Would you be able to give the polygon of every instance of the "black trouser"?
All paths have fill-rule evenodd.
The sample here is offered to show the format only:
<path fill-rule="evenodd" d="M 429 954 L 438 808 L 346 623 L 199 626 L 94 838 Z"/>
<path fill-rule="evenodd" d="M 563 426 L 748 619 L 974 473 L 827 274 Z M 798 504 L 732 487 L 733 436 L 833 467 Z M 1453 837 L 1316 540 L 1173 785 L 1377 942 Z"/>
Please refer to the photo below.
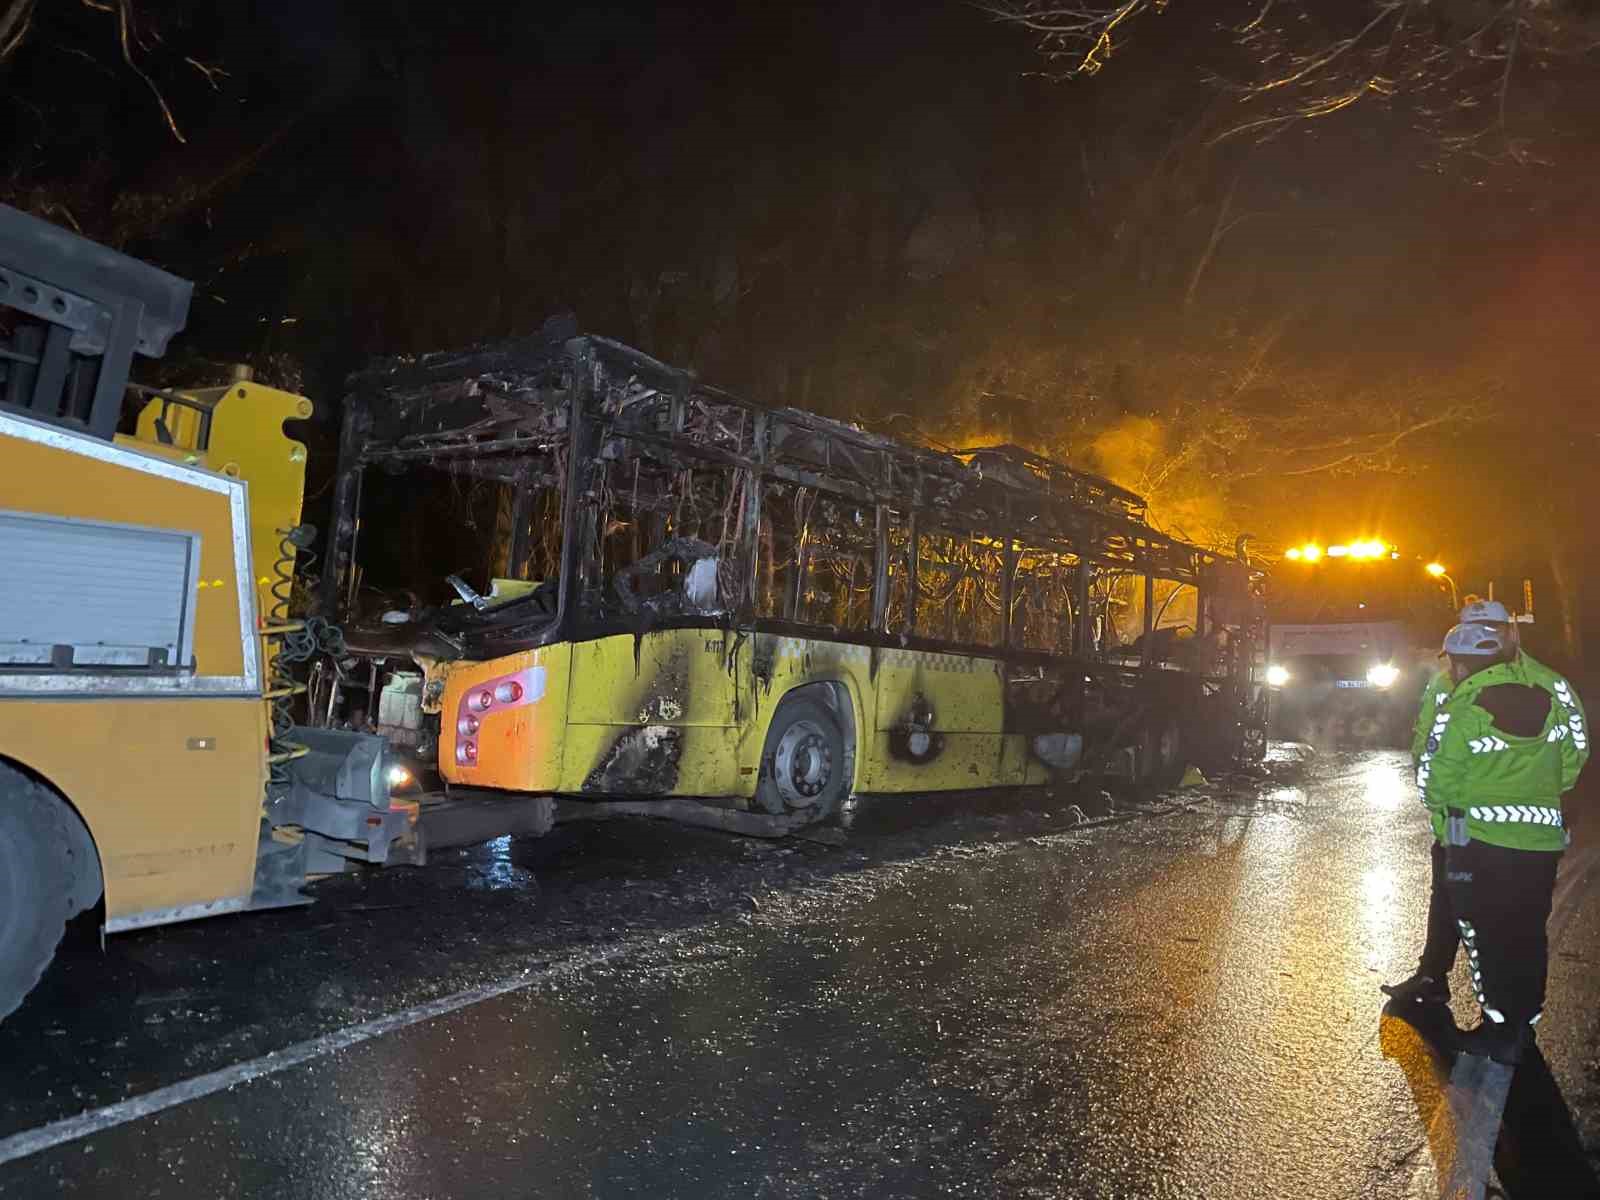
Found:
<path fill-rule="evenodd" d="M 1560 852 L 1515 850 L 1473 841 L 1463 846 L 1435 847 L 1434 891 L 1429 920 L 1429 947 L 1433 948 L 1435 913 L 1446 907 L 1452 911 L 1467 951 L 1475 990 L 1488 1020 L 1520 1024 L 1536 1020 L 1543 1008 L 1548 960 L 1547 928 Z M 1446 895 L 1441 896 L 1438 863 L 1443 850 Z M 1453 962 L 1454 942 L 1448 952 Z"/>
<path fill-rule="evenodd" d="M 1460 932 L 1450 892 L 1446 882 L 1446 850 L 1436 839 L 1431 846 L 1431 884 L 1425 944 L 1419 966 L 1419 973 L 1441 981 L 1447 977 L 1454 964 L 1460 939 Z"/>

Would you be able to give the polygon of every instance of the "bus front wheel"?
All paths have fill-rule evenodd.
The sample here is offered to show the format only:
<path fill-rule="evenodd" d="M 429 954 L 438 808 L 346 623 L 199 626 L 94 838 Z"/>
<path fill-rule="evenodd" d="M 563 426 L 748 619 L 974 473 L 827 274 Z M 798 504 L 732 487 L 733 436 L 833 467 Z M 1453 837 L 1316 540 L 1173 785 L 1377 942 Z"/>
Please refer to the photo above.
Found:
<path fill-rule="evenodd" d="M 776 815 L 812 811 L 818 820 L 838 810 L 847 789 L 845 739 L 838 722 L 824 705 L 806 696 L 786 699 L 778 709 L 766 738 L 756 796 L 759 808 Z"/>
<path fill-rule="evenodd" d="M 94 900 L 85 900 L 90 889 L 99 897 L 99 865 L 78 861 L 87 843 L 76 815 L 47 787 L 12 769 L 0 764 L 0 1020 L 14 1011 L 35 985 L 54 956 L 68 920 Z"/>

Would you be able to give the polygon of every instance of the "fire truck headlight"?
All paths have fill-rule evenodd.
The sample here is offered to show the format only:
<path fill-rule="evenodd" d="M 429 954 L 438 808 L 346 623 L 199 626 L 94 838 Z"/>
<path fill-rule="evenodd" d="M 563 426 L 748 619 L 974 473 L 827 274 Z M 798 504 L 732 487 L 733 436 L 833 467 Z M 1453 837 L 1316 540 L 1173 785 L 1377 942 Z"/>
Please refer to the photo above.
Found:
<path fill-rule="evenodd" d="M 1290 681 L 1291 675 L 1286 668 L 1278 664 L 1270 664 L 1267 668 L 1265 674 L 1265 681 L 1268 686 L 1274 688 L 1282 688 Z"/>
<path fill-rule="evenodd" d="M 1369 684 L 1381 689 L 1389 688 L 1397 681 L 1400 675 L 1400 669 L 1391 664 L 1374 664 L 1367 672 L 1366 678 Z"/>

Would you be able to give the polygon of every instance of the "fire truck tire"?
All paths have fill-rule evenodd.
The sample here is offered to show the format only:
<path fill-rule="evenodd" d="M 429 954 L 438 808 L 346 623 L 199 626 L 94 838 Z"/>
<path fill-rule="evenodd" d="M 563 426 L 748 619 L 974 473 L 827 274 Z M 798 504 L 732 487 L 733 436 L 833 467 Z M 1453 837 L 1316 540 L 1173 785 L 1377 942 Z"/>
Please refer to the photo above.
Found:
<path fill-rule="evenodd" d="M 757 807 L 774 815 L 814 811 L 818 821 L 838 810 L 850 785 L 846 777 L 847 747 L 839 723 L 823 704 L 808 696 L 789 696 L 779 705 L 766 737 L 756 795 Z"/>
<path fill-rule="evenodd" d="M 80 861 L 86 846 L 92 856 L 92 846 L 76 814 L 47 787 L 0 763 L 0 1020 L 14 1011 L 39 980 L 55 954 L 68 920 L 99 896 L 99 864 Z M 92 865 L 93 897 L 85 900 L 88 890 L 85 879 Z"/>

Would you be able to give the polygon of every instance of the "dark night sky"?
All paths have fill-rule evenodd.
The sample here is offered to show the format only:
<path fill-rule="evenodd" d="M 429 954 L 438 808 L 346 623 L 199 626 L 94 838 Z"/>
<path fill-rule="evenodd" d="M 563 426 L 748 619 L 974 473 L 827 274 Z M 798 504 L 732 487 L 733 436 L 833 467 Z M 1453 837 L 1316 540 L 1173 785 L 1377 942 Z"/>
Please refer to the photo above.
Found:
<path fill-rule="evenodd" d="M 1193 536 L 1243 522 L 1270 541 L 1376 532 L 1461 566 L 1462 580 L 1549 573 L 1541 523 L 1556 525 L 1574 562 L 1586 556 L 1584 467 L 1595 443 L 1593 316 L 1600 291 L 1594 236 L 1594 106 L 1543 88 L 1518 110 L 1527 125 L 1559 131 L 1541 162 L 1507 169 L 1464 155 L 1440 161 L 1412 106 L 1374 101 L 1260 144 L 1241 137 L 1204 147 L 1204 122 L 1227 113 L 1205 74 L 1245 68 L 1211 5 L 1180 1 L 1141 23 L 1098 77 L 1051 84 L 1024 39 L 964 3 L 831 3 L 800 6 L 596 4 L 578 6 L 225 0 L 213 5 L 149 2 L 138 11 L 163 38 L 139 54 L 189 140 L 173 140 L 147 86 L 119 61 L 110 28 L 96 12 L 63 4 L 4 68 L 11 112 L 6 200 L 39 210 L 64 205 L 86 230 L 197 280 L 185 369 L 247 356 L 333 410 L 343 374 L 370 354 L 430 349 L 528 330 L 555 310 L 749 394 L 946 440 L 1009 436 L 1143 485 L 1217 428 L 1235 428 L 1227 447 L 1168 477 L 1172 519 Z M 1471 394 L 1494 395 L 1494 422 L 1407 439 L 1385 465 L 1409 471 L 1277 477 L 1261 464 L 1307 462 L 1261 431 L 1298 411 L 1324 435 Z M 1219 213 L 1234 224 L 1194 279 Z M 214 93 L 185 56 L 228 71 Z"/>

